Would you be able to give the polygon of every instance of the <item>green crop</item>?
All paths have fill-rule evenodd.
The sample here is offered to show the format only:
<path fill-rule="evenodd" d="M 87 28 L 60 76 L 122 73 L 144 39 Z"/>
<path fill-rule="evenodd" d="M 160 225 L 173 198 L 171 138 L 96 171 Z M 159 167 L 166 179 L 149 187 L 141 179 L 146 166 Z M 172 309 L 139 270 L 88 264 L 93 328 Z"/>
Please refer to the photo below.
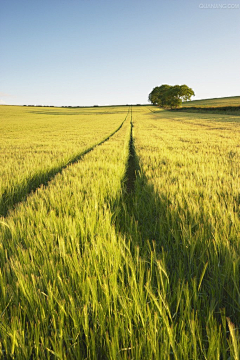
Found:
<path fill-rule="evenodd" d="M 0 215 L 6 215 L 8 210 L 15 204 L 24 199 L 28 193 L 34 190 L 42 184 L 46 184 L 52 177 L 70 163 L 77 161 L 81 156 L 97 144 L 105 139 L 121 125 L 127 113 L 127 108 L 107 108 L 103 109 L 87 108 L 74 109 L 52 108 L 34 108 L 6 106 L 0 106 L 1 116 L 0 130 L 2 135 L 2 140 L 0 148 L 0 171 L 1 175 L 0 182 Z"/>
<path fill-rule="evenodd" d="M 58 172 L 53 179 L 30 194 L 0 221 L 0 356 L 4 359 L 151 359 L 239 360 L 240 292 L 239 288 L 240 244 L 239 157 L 240 124 L 238 116 L 180 113 L 137 107 L 130 109 L 119 107 L 111 110 L 116 113 L 103 120 L 107 130 L 96 141 L 114 132 L 107 140 Z M 108 127 L 113 118 L 117 119 L 113 127 Z M 66 114 L 63 124 L 68 122 L 70 115 Z M 102 114 L 103 108 L 99 108 L 96 118 Z M 90 112 L 97 109 L 83 109 Z"/>

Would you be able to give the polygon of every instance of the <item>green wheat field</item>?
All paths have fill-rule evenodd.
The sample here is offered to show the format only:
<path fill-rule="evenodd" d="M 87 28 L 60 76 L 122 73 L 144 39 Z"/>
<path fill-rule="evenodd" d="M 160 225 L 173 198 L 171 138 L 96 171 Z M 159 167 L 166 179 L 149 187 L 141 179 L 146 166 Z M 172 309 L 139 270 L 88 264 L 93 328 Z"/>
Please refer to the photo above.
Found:
<path fill-rule="evenodd" d="M 152 106 L 135 106 L 71 108 L 0 106 L 0 174 L 0 359 L 62 359 L 189 360 L 240 360 L 240 118 L 238 110 L 229 114 L 168 111 Z M 231 100 L 225 98 L 213 106 L 232 105 Z M 239 97 L 232 99 L 234 106 L 240 105 Z"/>

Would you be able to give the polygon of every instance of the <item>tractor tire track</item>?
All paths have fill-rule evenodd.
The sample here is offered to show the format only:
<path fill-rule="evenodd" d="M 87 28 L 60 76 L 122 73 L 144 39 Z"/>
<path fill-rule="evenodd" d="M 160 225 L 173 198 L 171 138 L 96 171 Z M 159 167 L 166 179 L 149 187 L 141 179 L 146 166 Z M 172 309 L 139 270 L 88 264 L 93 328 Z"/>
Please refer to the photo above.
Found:
<path fill-rule="evenodd" d="M 60 164 L 44 172 L 36 173 L 28 178 L 24 179 L 24 182 L 16 185 L 14 188 L 8 189 L 4 191 L 0 200 L 0 216 L 5 217 L 8 215 L 9 211 L 14 209 L 17 204 L 26 200 L 30 193 L 34 193 L 41 185 L 46 186 L 56 175 L 60 173 L 69 166 L 81 160 L 85 155 L 93 150 L 102 144 L 107 141 L 121 129 L 124 123 L 127 119 L 130 113 L 130 109 L 129 107 L 126 117 L 117 129 L 109 135 L 96 144 L 92 145 L 73 157 L 65 164 Z"/>
<path fill-rule="evenodd" d="M 134 188 L 136 177 L 136 172 L 138 169 L 138 165 L 136 160 L 136 156 L 134 144 L 133 134 L 133 130 L 134 124 L 133 126 L 132 110 L 132 106 L 131 108 L 131 115 L 130 124 L 131 126 L 129 144 L 129 153 L 126 170 L 125 179 L 125 188 L 127 193 L 130 194 L 134 192 Z"/>

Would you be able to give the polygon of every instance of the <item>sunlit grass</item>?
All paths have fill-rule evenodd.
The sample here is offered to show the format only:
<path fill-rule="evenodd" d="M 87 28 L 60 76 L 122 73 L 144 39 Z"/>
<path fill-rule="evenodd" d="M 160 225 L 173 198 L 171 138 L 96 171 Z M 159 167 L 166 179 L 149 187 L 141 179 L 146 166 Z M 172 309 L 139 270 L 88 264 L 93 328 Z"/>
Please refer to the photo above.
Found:
<path fill-rule="evenodd" d="M 153 113 L 146 108 L 133 109 L 120 130 L 107 141 L 61 172 L 45 187 L 40 188 L 0 221 L 0 261 L 2 265 L 0 275 L 0 354 L 3 359 L 170 359 L 239 360 L 240 295 L 239 286 L 240 245 L 239 150 L 240 125 L 236 118 L 229 116 L 177 114 L 164 111 Z M 129 163 L 137 169 L 134 189 L 129 193 L 126 184 Z M 132 162 L 128 161 L 131 129 L 135 146 L 131 150 Z M 131 128 L 130 119 L 134 122 Z"/>
<path fill-rule="evenodd" d="M 203 114 L 171 114 L 167 111 L 149 115 L 139 113 L 134 124 L 135 145 L 140 164 L 140 171 L 145 177 L 149 195 L 144 196 L 148 203 L 145 217 L 138 213 L 139 202 L 134 214 L 143 230 L 147 223 L 148 230 L 147 237 L 155 240 L 159 256 L 164 259 L 166 266 L 166 275 L 169 280 L 169 286 L 165 301 L 166 307 L 172 315 L 172 328 L 175 333 L 175 346 L 180 358 L 239 359 L 240 296 L 239 288 L 240 274 L 240 209 L 239 192 L 240 184 L 239 175 L 240 171 L 239 158 L 240 123 L 229 116 L 226 123 L 222 116 L 208 115 L 207 120 Z M 141 199 L 142 187 L 139 176 L 135 198 Z"/>
<path fill-rule="evenodd" d="M 82 161 L 69 167 L 56 177 L 47 188 L 42 188 L 28 198 L 27 202 L 19 205 L 16 211 L 1 223 L 1 241 L 0 255 L 3 266 L 1 270 L 1 356 L 23 358 L 52 358 L 53 354 L 58 358 L 67 359 L 71 357 L 83 359 L 89 356 L 95 358 L 93 346 L 99 346 L 102 342 L 101 336 L 107 336 L 106 331 L 110 331 L 109 336 L 111 340 L 114 325 L 109 325 L 107 320 L 114 312 L 113 293 L 117 303 L 117 275 L 115 270 L 120 271 L 119 267 L 123 257 L 124 247 L 119 242 L 112 225 L 111 202 L 115 201 L 121 189 L 121 181 L 124 177 L 129 133 L 129 121 L 115 136 L 85 156 Z M 105 347 L 102 343 L 100 350 Z"/>
<path fill-rule="evenodd" d="M 114 108 L 89 108 L 75 109 L 22 107 L 10 106 L 0 106 L 1 115 L 0 130 L 2 137 L 0 148 L 0 214 L 5 216 L 9 208 L 13 207 L 15 203 L 21 201 L 29 192 L 37 187 L 42 183 L 45 183 L 65 166 L 75 160 L 88 149 L 100 142 L 115 131 L 125 119 L 128 111 L 128 107 Z"/>

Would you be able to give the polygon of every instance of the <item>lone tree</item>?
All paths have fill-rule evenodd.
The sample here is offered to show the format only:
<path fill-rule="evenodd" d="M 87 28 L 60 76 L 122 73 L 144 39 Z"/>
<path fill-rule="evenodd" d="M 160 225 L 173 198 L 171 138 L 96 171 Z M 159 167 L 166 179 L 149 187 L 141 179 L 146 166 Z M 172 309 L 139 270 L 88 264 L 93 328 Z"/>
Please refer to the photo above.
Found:
<path fill-rule="evenodd" d="M 186 85 L 178 85 L 172 86 L 164 84 L 164 85 L 159 86 L 154 88 L 150 94 L 149 95 L 149 101 L 154 105 L 161 106 L 159 107 L 166 108 L 171 108 L 171 109 L 180 107 L 182 104 L 182 100 L 186 101 L 191 99 L 191 96 L 195 96 L 195 94 L 193 90 Z"/>

